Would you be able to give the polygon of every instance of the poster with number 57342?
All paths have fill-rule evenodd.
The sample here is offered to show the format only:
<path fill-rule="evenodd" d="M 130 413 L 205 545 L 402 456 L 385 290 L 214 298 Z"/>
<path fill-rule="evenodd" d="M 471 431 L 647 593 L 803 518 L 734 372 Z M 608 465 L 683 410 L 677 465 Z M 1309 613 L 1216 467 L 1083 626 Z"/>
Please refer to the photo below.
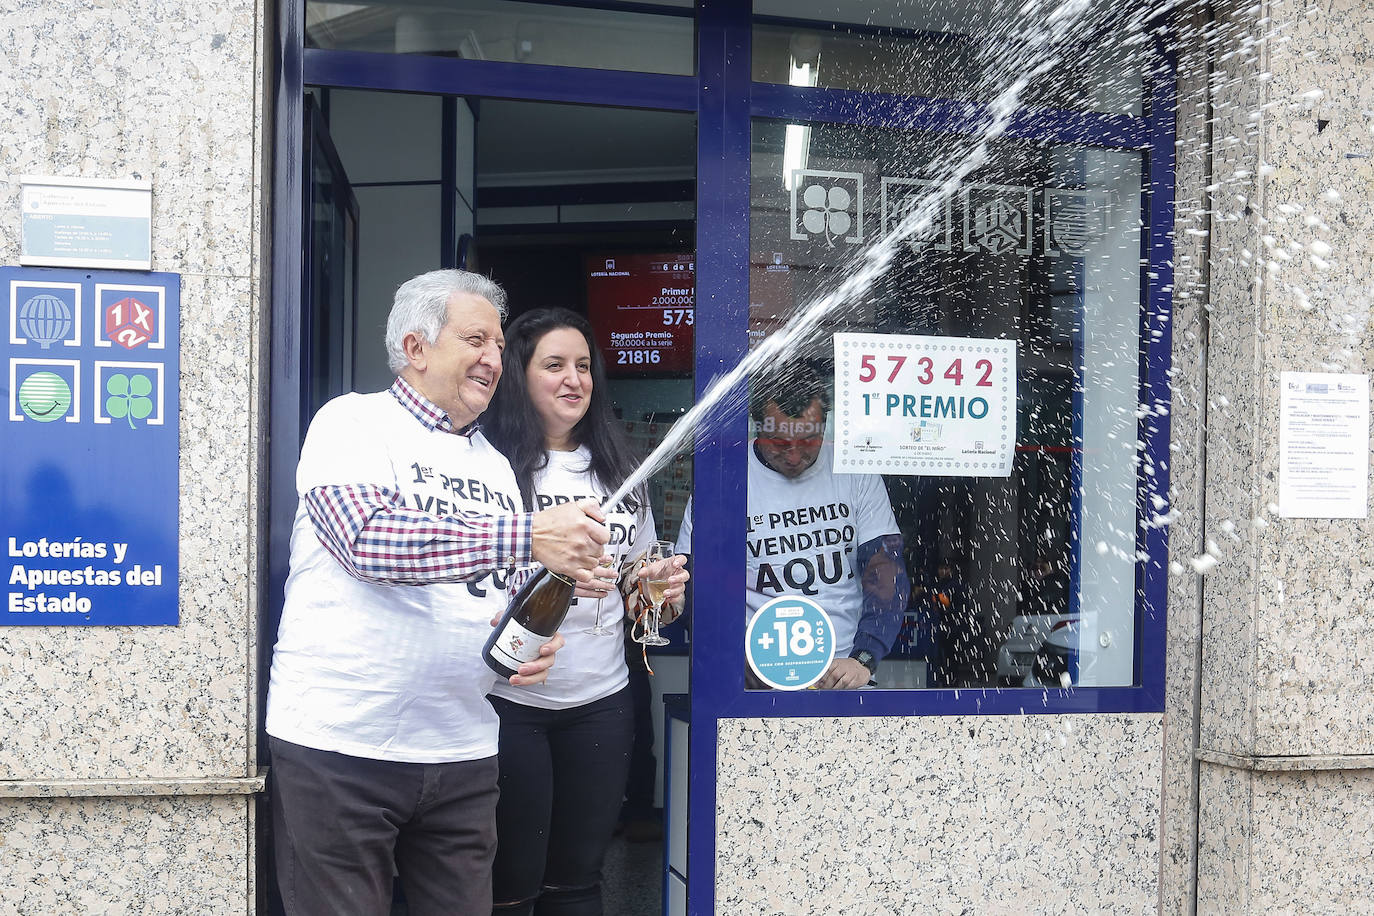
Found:
<path fill-rule="evenodd" d="M 1008 477 L 1012 471 L 1016 436 L 1016 352 L 1014 340 L 857 333 L 834 334 L 835 368 L 834 467 L 837 472 L 921 475 Z"/>

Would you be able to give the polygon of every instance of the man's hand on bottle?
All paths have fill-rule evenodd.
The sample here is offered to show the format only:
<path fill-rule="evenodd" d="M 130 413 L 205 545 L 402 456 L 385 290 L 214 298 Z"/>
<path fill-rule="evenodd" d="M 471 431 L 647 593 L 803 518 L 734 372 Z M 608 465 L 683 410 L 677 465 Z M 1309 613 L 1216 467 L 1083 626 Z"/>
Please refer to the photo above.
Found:
<path fill-rule="evenodd" d="M 575 590 L 575 596 L 593 599 L 601 599 L 617 591 L 619 573 L 613 556 L 607 555 L 600 558 L 599 564 L 593 572 L 593 578 L 588 582 L 580 583 Z"/>
<path fill-rule="evenodd" d="M 566 503 L 532 514 L 532 554 L 535 561 L 547 567 L 550 571 L 574 578 L 583 583 L 591 582 L 609 537 L 604 515 L 595 500 L 585 500 L 574 503 Z"/>

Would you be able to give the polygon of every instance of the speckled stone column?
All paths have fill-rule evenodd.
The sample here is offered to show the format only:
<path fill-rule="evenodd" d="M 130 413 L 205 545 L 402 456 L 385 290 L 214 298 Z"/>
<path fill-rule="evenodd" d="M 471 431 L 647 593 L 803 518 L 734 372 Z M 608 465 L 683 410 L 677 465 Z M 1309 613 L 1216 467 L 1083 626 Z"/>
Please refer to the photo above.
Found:
<path fill-rule="evenodd" d="M 0 912 L 30 914 L 131 913 L 243 914 L 254 911 L 254 793 L 261 788 L 255 753 L 258 458 L 261 147 L 263 10 L 252 0 L 200 4 L 151 0 L 7 0 L 0 28 L 0 262 L 17 264 L 19 174 L 148 179 L 153 185 L 152 267 L 182 275 L 181 452 L 179 488 L 180 625 L 175 627 L 0 627 Z"/>
<path fill-rule="evenodd" d="M 1171 42 L 1177 65 L 1176 118 L 1174 277 L 1170 446 L 1170 562 L 1178 572 L 1169 576 L 1162 799 L 1160 916 L 1183 916 L 1194 911 L 1197 829 L 1196 728 L 1201 579 L 1193 574 L 1188 561 L 1202 550 L 1205 477 L 1203 441 L 1206 401 L 1208 262 L 1211 195 L 1211 97 L 1209 79 L 1212 52 L 1208 42 L 1210 11 L 1205 3 L 1193 3 L 1177 16 Z"/>
<path fill-rule="evenodd" d="M 1201 595 L 1201 685 L 1198 721 L 1197 913 L 1365 912 L 1374 891 L 1374 706 L 1374 521 L 1277 518 L 1279 374 L 1286 370 L 1367 373 L 1374 369 L 1374 338 L 1369 325 L 1374 297 L 1374 9 L 1366 0 L 1248 0 L 1216 4 L 1212 38 L 1212 178 L 1205 393 L 1205 513 L 1200 551 L 1209 539 L 1220 562 L 1204 580 Z"/>

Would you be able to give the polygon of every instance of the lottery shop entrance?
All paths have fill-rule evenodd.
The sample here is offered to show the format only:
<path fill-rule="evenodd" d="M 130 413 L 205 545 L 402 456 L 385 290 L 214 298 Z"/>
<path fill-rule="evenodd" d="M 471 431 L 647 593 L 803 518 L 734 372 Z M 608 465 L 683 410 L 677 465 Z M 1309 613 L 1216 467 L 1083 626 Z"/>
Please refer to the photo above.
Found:
<path fill-rule="evenodd" d="M 696 117 L 689 112 L 568 104 L 532 100 L 313 86 L 305 91 L 301 290 L 298 334 L 299 414 L 289 423 L 275 417 L 297 448 L 312 414 L 327 400 L 344 392 L 382 390 L 392 382 L 381 337 L 394 289 L 409 277 L 439 267 L 458 267 L 487 274 L 508 290 L 510 318 L 532 308 L 559 306 L 589 317 L 604 356 L 614 412 L 633 448 L 646 455 L 694 400 Z M 607 858 L 604 883 L 608 912 L 656 914 L 661 911 L 663 768 L 663 695 L 687 691 L 687 645 L 682 624 L 665 629 L 672 642 L 647 657 L 655 676 L 647 678 L 638 645 L 627 645 L 626 660 L 646 688 L 639 703 L 643 713 L 624 820 Z M 660 538 L 674 540 L 691 487 L 690 452 L 657 473 L 646 489 Z M 278 584 L 272 616 L 265 624 L 263 670 L 267 671 L 281 603 Z M 272 512 L 289 526 L 290 489 L 277 491 Z M 274 572 L 285 577 L 285 538 L 274 545 Z M 398 891 L 395 913 L 406 912 Z M 273 462 L 295 461 L 283 452 Z"/>

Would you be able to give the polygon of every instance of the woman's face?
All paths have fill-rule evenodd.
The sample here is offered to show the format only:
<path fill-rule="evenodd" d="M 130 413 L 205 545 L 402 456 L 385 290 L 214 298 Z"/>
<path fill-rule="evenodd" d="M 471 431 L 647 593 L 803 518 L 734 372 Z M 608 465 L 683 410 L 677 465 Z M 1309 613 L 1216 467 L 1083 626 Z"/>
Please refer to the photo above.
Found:
<path fill-rule="evenodd" d="M 591 360 L 588 344 L 582 333 L 575 329 L 564 327 L 549 331 L 540 338 L 526 368 L 526 382 L 534 410 L 541 420 L 545 437 L 551 447 L 574 447 L 578 444 L 569 440 L 569 433 L 587 412 L 592 391 Z"/>

